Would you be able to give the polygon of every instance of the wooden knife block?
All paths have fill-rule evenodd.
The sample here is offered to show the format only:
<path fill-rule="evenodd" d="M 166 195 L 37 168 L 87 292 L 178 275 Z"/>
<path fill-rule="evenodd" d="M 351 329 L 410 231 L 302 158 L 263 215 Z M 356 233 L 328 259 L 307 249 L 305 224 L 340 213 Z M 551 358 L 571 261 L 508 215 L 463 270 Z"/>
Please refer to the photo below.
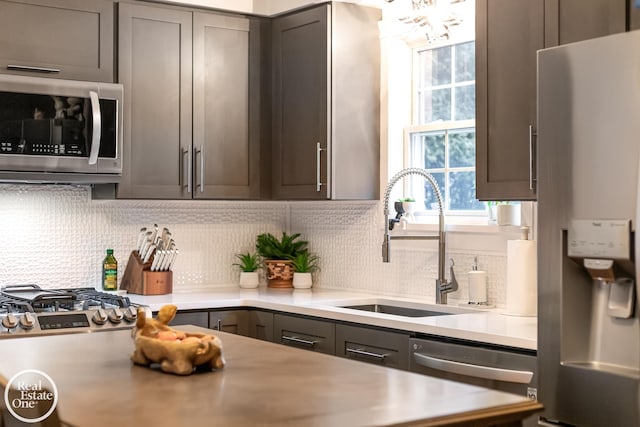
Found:
<path fill-rule="evenodd" d="M 149 271 L 154 257 L 152 257 L 147 263 L 143 263 L 136 251 L 132 251 L 129 258 L 119 289 L 126 290 L 128 293 L 146 295 L 160 295 L 172 293 L 172 281 L 173 275 L 172 271 Z"/>

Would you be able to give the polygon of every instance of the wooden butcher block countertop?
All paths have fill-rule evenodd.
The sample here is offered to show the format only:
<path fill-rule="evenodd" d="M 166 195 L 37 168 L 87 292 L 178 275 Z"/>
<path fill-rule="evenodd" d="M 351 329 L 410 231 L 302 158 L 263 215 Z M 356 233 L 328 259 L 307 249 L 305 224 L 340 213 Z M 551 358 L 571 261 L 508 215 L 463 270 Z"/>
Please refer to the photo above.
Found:
<path fill-rule="evenodd" d="M 134 348 L 129 330 L 30 338 L 0 339 L 0 374 L 8 378 L 23 370 L 36 369 L 48 374 L 57 386 L 59 397 L 57 409 L 61 420 L 75 426 L 231 426 L 361 426 L 517 425 L 519 420 L 541 409 L 541 405 L 524 397 L 298 349 L 235 335 L 216 332 L 223 342 L 227 365 L 220 371 L 203 372 L 185 376 L 166 374 L 150 368 L 133 365 L 129 357 Z M 208 333 L 213 331 L 190 326 L 179 329 Z"/>

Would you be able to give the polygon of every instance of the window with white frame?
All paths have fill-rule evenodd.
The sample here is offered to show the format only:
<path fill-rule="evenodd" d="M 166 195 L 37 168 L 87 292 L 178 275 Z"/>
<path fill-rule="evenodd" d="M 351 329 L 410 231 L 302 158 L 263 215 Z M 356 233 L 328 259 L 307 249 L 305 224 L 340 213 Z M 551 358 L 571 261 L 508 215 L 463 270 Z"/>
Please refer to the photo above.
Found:
<path fill-rule="evenodd" d="M 485 205 L 475 198 L 475 49 L 474 40 L 459 43 L 419 46 L 414 49 L 412 104 L 412 124 L 405 128 L 405 167 L 421 167 L 431 173 L 439 185 L 444 201 L 445 210 L 448 214 L 485 215 Z M 426 211 L 437 210 L 436 198 L 431 186 L 423 178 L 410 178 L 404 193 L 424 202 Z"/>

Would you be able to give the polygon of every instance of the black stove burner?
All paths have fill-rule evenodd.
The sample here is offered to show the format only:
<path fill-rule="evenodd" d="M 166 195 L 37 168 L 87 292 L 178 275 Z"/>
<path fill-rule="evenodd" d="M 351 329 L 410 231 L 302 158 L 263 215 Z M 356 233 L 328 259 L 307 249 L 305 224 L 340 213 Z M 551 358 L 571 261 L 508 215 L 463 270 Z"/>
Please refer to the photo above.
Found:
<path fill-rule="evenodd" d="M 3 287 L 0 291 L 0 313 L 5 312 L 17 313 L 32 312 L 75 311 L 102 308 L 128 308 L 131 304 L 129 298 L 109 293 L 98 291 L 93 288 L 44 289 L 36 285 L 16 285 Z"/>

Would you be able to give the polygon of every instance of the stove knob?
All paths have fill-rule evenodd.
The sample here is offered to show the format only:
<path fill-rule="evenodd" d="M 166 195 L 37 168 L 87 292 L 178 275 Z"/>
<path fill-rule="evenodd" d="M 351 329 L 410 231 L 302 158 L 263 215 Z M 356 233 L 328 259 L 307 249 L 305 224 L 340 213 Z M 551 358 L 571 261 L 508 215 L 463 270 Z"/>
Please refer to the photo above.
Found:
<path fill-rule="evenodd" d="M 97 310 L 96 310 L 92 318 L 92 320 L 95 324 L 99 325 L 103 325 L 106 323 L 107 319 L 107 315 L 105 310 L 101 308 Z"/>
<path fill-rule="evenodd" d="M 18 321 L 15 315 L 11 313 L 8 313 L 2 320 L 2 326 L 8 329 L 12 329 L 16 327 L 18 325 Z"/>
<path fill-rule="evenodd" d="M 122 312 L 119 308 L 114 308 L 116 309 L 111 310 L 108 316 L 109 321 L 114 324 L 118 324 L 122 321 L 123 317 L 123 313 Z"/>
<path fill-rule="evenodd" d="M 130 323 L 135 322 L 137 318 L 137 311 L 135 307 L 129 307 L 127 308 L 126 308 L 123 315 L 124 315 L 125 322 L 126 321 Z"/>
<path fill-rule="evenodd" d="M 32 329 L 35 325 L 35 318 L 33 314 L 28 312 L 27 311 L 20 319 L 20 324 L 23 329 L 28 329 L 26 330 Z"/>

